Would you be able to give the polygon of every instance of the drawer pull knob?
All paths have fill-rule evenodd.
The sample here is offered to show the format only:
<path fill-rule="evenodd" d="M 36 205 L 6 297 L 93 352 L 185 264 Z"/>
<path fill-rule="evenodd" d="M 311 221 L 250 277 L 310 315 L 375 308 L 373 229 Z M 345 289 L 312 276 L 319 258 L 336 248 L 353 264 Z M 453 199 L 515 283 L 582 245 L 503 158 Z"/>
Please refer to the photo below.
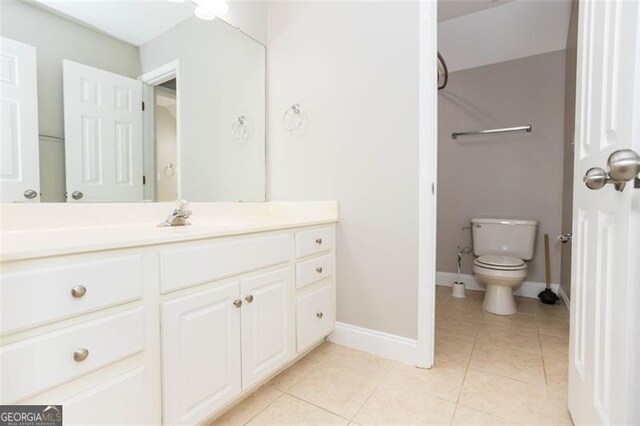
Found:
<path fill-rule="evenodd" d="M 236 307 L 239 308 L 241 307 L 243 302 L 241 301 L 243 300 L 238 299 L 233 302 Z"/>
<path fill-rule="evenodd" d="M 74 287 L 71 291 L 72 296 L 75 298 L 82 298 L 87 292 L 87 288 L 83 285 L 79 285 Z"/>
<path fill-rule="evenodd" d="M 316 272 L 320 274 L 323 272 L 323 268 L 322 267 L 318 267 L 317 269 L 316 267 Z"/>
<path fill-rule="evenodd" d="M 322 238 L 319 238 L 315 240 L 316 244 L 321 245 L 322 245 L 323 241 Z"/>
<path fill-rule="evenodd" d="M 252 303 L 254 299 L 254 296 L 252 295 L 247 295 L 245 298 L 245 299 L 248 303 Z"/>
<path fill-rule="evenodd" d="M 322 319 L 324 315 L 322 314 L 324 313 L 320 312 L 316 314 L 316 315 L 318 319 Z"/>
<path fill-rule="evenodd" d="M 89 353 L 88 349 L 84 348 L 80 348 L 82 349 L 78 349 L 73 352 L 73 357 L 74 361 L 79 362 L 81 362 L 87 359 Z"/>

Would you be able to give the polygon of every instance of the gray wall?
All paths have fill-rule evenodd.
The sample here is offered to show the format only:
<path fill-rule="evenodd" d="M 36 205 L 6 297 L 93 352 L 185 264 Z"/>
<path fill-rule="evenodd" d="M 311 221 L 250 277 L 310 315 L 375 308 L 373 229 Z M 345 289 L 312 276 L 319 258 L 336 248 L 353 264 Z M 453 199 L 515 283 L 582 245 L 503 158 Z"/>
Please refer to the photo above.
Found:
<path fill-rule="evenodd" d="M 34 46 L 37 53 L 38 106 L 39 134 L 55 138 L 40 137 L 41 187 L 43 201 L 64 201 L 65 182 L 64 177 L 64 149 L 63 142 L 56 138 L 64 138 L 62 60 L 66 59 L 134 78 L 138 77 L 141 71 L 138 48 L 96 31 L 38 7 L 19 1 L 3 1 L 0 25 L 0 35 Z"/>
<path fill-rule="evenodd" d="M 552 283 L 560 282 L 560 247 L 554 242 L 561 230 L 562 219 L 563 181 L 564 102 L 565 52 L 559 51 L 451 73 L 447 88 L 439 92 L 439 161 L 437 270 L 443 272 L 456 272 L 456 245 L 471 246 L 470 230 L 462 231 L 473 216 L 505 216 L 531 218 L 540 221 L 534 260 L 530 262 L 527 280 L 544 282 L 544 255 L 543 234 L 548 233 L 551 240 Z M 458 131 L 507 127 L 532 123 L 534 132 L 469 137 L 452 140 L 451 132 Z M 471 274 L 473 256 L 465 256 L 462 272 Z"/>
<path fill-rule="evenodd" d="M 337 319 L 341 322 L 412 338 L 417 338 L 418 262 L 418 77 L 419 40 L 418 3 L 270 3 L 267 12 L 269 97 L 268 195 L 270 200 L 339 200 L 341 220 L 337 227 Z M 307 125 L 302 131 L 290 132 L 283 127 L 283 114 L 293 103 L 299 103 L 307 118 Z"/>
<path fill-rule="evenodd" d="M 574 155 L 573 144 L 575 128 L 576 75 L 578 26 L 578 0 L 573 0 L 572 5 L 572 10 L 566 50 L 565 81 L 565 122 L 564 155 L 563 195 L 562 212 L 562 233 L 572 232 Z M 571 293 L 571 243 L 562 246 L 561 267 L 561 282 L 562 288 L 569 297 Z"/>

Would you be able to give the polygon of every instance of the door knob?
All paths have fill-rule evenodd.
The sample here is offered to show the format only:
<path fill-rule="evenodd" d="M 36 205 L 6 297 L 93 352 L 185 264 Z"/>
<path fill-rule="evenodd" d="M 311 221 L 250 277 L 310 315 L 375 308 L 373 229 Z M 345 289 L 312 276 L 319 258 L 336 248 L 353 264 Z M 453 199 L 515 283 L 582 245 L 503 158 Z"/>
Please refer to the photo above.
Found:
<path fill-rule="evenodd" d="M 37 197 L 37 195 L 38 195 L 36 191 L 31 189 L 27 189 L 29 190 L 25 190 L 23 194 L 25 198 L 29 199 L 33 199 Z"/>
<path fill-rule="evenodd" d="M 566 234 L 562 234 L 558 237 L 558 241 L 559 241 L 563 244 L 567 243 L 571 241 L 572 241 L 572 233 L 564 233 Z"/>
<path fill-rule="evenodd" d="M 241 308 L 243 302 L 241 301 L 243 300 L 237 299 L 239 300 L 235 300 L 233 303 L 237 308 Z"/>
<path fill-rule="evenodd" d="M 79 191 L 74 191 L 72 194 L 72 198 L 75 200 L 79 200 L 83 198 L 83 193 Z"/>
<path fill-rule="evenodd" d="M 629 181 L 634 180 L 634 188 L 640 188 L 640 156 L 632 150 L 626 149 L 614 151 L 609 157 L 607 161 L 608 172 L 601 168 L 596 167 L 588 169 L 583 179 L 583 181 L 589 189 L 596 190 L 603 188 L 607 184 L 613 184 L 616 191 L 622 192 Z"/>
<path fill-rule="evenodd" d="M 254 299 L 254 296 L 252 295 L 247 295 L 245 298 L 245 299 L 248 303 L 252 303 Z"/>

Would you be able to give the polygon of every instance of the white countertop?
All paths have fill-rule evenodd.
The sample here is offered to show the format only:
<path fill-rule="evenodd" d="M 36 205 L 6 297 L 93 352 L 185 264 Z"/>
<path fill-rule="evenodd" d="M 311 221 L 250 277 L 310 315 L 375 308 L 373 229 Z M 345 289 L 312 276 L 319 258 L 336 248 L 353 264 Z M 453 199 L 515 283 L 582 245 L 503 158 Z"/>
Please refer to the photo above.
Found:
<path fill-rule="evenodd" d="M 301 202 L 297 203 L 262 203 L 258 204 L 202 203 L 192 204 L 191 209 L 194 213 L 191 219 L 192 226 L 162 227 L 157 226 L 170 211 L 172 204 L 157 204 L 151 205 L 125 204 L 93 205 L 89 207 L 74 205 L 62 207 L 58 205 L 2 205 L 2 224 L 0 257 L 2 261 L 12 261 L 77 253 L 169 243 L 229 236 L 332 223 L 338 222 L 337 202 Z M 141 215 L 163 211 L 164 215 L 159 215 L 151 220 L 129 223 L 125 220 L 119 223 L 107 224 L 109 220 L 116 223 L 119 211 L 130 218 L 137 209 Z M 47 227 L 47 217 L 55 217 L 54 227 Z M 30 219 L 34 225 L 29 227 Z M 91 215 L 93 220 L 84 216 Z"/>

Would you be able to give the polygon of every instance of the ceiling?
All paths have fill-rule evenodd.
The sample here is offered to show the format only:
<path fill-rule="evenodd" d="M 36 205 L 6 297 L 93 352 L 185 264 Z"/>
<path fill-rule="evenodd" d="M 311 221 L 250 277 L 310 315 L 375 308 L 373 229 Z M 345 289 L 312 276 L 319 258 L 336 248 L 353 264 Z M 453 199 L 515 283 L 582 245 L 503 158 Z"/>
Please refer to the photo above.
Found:
<path fill-rule="evenodd" d="M 459 17 L 502 5 L 514 0 L 438 0 L 438 22 L 442 22 Z"/>
<path fill-rule="evenodd" d="M 35 0 L 35 4 L 39 5 L 133 45 L 139 46 L 157 37 L 185 19 L 192 17 L 194 8 L 190 2 L 178 3 L 165 0 L 150 1 L 146 0 L 113 0 L 109 1 L 99 0 L 59 0 L 55 1 L 41 0 Z"/>
<path fill-rule="evenodd" d="M 571 11 L 571 0 L 512 0 L 499 2 L 497 6 L 487 7 L 479 11 L 470 12 L 474 6 L 444 9 L 446 14 L 469 12 L 438 23 L 438 49 L 445 59 L 451 72 L 502 62 L 565 49 L 567 41 Z M 452 0 L 445 0 L 443 6 L 457 3 Z M 466 3 L 480 3 L 476 2 L 462 2 Z"/>

